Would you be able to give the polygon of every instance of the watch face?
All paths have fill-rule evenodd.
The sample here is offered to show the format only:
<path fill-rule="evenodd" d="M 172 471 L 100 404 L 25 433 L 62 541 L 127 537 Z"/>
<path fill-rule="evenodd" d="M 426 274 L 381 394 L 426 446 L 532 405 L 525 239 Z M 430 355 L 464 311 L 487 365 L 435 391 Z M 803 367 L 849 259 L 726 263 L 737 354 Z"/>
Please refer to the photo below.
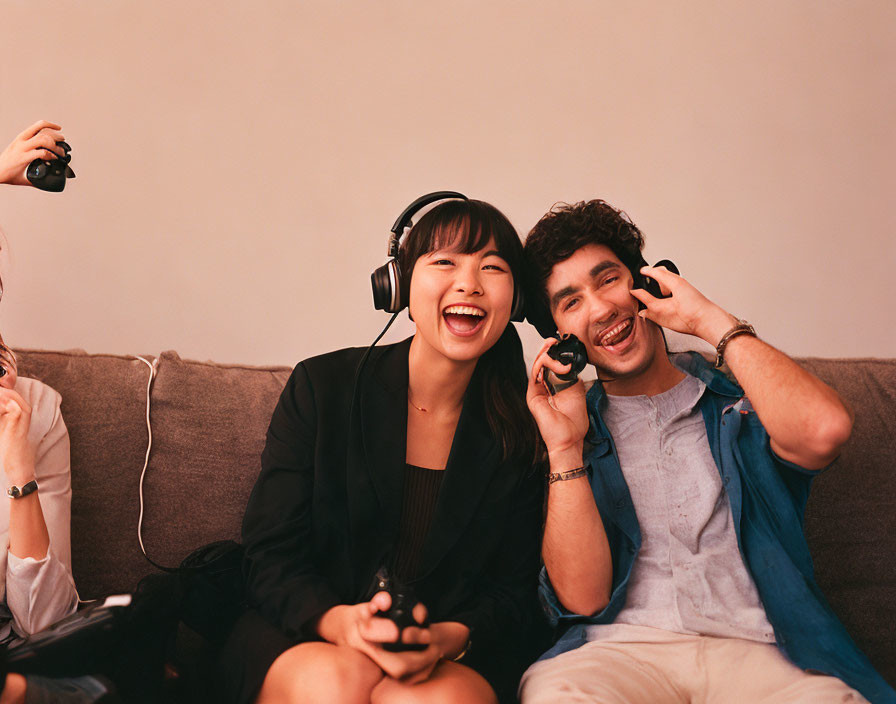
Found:
<path fill-rule="evenodd" d="M 21 487 L 14 485 L 9 487 L 7 491 L 8 496 L 15 499 L 20 498 L 36 491 L 38 487 L 36 480 L 32 480 Z"/>

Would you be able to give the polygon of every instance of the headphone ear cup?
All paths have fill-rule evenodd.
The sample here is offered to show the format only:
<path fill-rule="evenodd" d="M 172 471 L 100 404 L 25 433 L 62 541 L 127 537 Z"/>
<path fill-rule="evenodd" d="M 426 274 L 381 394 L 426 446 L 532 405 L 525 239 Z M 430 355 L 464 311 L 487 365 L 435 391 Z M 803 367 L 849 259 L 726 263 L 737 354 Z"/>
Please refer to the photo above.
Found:
<path fill-rule="evenodd" d="M 387 263 L 371 272 L 371 281 L 375 309 L 383 310 L 389 313 L 396 313 L 403 309 L 406 304 L 404 289 L 401 283 L 400 270 L 396 259 L 390 259 Z"/>

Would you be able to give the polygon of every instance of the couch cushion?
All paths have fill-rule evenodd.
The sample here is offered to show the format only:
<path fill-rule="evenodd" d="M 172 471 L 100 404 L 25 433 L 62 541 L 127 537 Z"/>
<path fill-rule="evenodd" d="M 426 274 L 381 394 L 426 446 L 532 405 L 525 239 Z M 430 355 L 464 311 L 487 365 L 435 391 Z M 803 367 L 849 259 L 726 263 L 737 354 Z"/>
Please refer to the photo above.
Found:
<path fill-rule="evenodd" d="M 896 583 L 896 522 L 896 360 L 862 359 L 837 360 L 827 359 L 799 360 L 807 368 L 838 391 L 856 409 L 853 434 L 837 462 L 815 480 L 808 504 L 805 525 L 819 583 L 831 605 L 855 640 L 883 676 L 896 685 Z"/>
<path fill-rule="evenodd" d="M 136 534 L 138 503 L 136 479 L 143 463 L 146 446 L 145 403 L 149 368 L 134 357 L 90 354 L 78 350 L 59 352 L 18 350 L 20 375 L 37 378 L 57 390 L 62 396 L 62 411 L 71 439 L 72 497 L 72 556 L 75 581 L 82 599 L 132 590 L 138 579 L 153 570 L 139 552 Z"/>
<path fill-rule="evenodd" d="M 260 469 L 260 457 L 271 415 L 291 370 L 285 367 L 255 367 L 183 361 L 175 352 L 163 352 L 160 357 L 157 376 L 152 391 L 151 417 L 153 432 L 153 447 L 144 486 L 145 508 L 143 536 L 146 548 L 153 559 L 166 565 L 177 565 L 192 550 L 214 540 L 229 538 L 238 539 L 246 502 Z"/>

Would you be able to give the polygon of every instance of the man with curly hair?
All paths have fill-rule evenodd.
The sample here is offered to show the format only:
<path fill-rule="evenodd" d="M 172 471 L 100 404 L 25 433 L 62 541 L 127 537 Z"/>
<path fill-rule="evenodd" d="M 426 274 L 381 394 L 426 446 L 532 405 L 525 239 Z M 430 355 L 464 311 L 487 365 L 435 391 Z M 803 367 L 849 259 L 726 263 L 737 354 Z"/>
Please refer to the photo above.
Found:
<path fill-rule="evenodd" d="M 851 434 L 853 414 L 833 389 L 756 336 L 753 327 L 717 306 L 683 278 L 663 268 L 647 267 L 642 257 L 643 235 L 625 214 L 602 200 L 553 207 L 530 232 L 525 247 L 530 269 L 532 321 L 544 335 L 574 334 L 582 341 L 599 378 L 587 394 L 582 383 L 552 385 L 552 375 L 569 370 L 546 353 L 556 340 L 548 340 L 534 362 L 527 399 L 548 450 L 550 476 L 543 546 L 542 597 L 560 640 L 526 672 L 519 689 L 523 704 L 567 702 L 742 702 L 896 701 L 896 694 L 875 671 L 828 607 L 814 579 L 801 521 L 812 477 L 833 462 Z M 715 366 L 697 353 L 669 355 L 661 328 L 694 335 L 716 348 Z M 660 284 L 662 298 L 644 290 L 645 276 Z"/>

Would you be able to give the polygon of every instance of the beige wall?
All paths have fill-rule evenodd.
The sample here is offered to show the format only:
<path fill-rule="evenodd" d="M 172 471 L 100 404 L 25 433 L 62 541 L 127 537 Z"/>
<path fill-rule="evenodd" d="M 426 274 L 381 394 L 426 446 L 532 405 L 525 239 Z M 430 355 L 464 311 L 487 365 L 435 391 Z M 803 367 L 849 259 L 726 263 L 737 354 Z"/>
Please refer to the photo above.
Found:
<path fill-rule="evenodd" d="M 370 305 L 369 272 L 384 260 L 386 231 L 405 204 L 424 191 L 450 187 L 497 204 L 524 233 L 553 202 L 601 196 L 626 209 L 648 235 L 647 259 L 674 258 L 694 283 L 733 312 L 752 321 L 767 340 L 796 355 L 896 356 L 893 301 L 896 89 L 896 5 L 891 1 L 585 2 L 265 2 L 253 3 L 0 0 L 0 138 L 4 143 L 40 116 L 60 121 L 72 146 L 77 177 L 61 195 L 0 187 L 0 226 L 7 237 L 2 271 L 7 290 L 0 311 L 3 334 L 15 346 L 151 353 L 170 348 L 192 358 L 283 364 L 336 347 L 369 343 L 387 319 Z"/>

